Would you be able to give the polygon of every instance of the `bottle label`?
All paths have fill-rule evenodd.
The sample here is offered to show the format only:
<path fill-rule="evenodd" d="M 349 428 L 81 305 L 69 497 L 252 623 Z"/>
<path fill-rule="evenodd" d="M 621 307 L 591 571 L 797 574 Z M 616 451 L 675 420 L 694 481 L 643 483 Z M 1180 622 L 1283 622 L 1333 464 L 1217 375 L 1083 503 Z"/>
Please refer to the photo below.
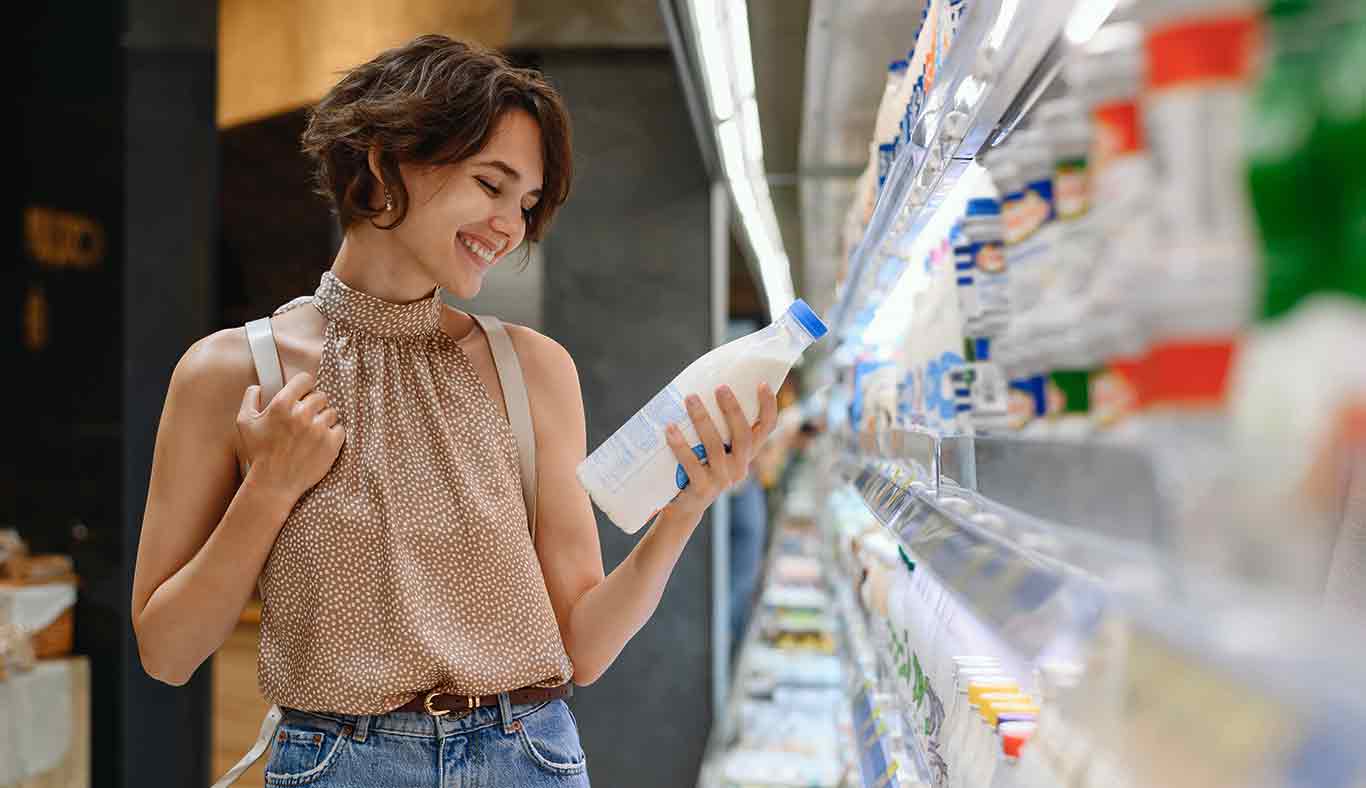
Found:
<path fill-rule="evenodd" d="M 1032 395 L 1016 387 L 1012 384 L 1009 389 L 1008 394 L 1007 421 L 1010 428 L 1014 430 L 1022 429 L 1034 419 L 1034 404 Z"/>
<path fill-rule="evenodd" d="M 1045 380 L 1043 376 L 1033 376 L 1028 378 L 1014 380 L 1009 383 L 1010 390 L 1009 399 L 1009 414 L 1012 427 L 1022 427 L 1029 422 L 1047 415 L 1048 407 Z"/>
<path fill-rule="evenodd" d="M 952 352 L 943 352 L 939 358 L 931 360 L 926 367 L 925 402 L 925 412 L 937 417 L 941 423 L 951 423 L 957 412 L 957 406 L 954 388 L 951 377 L 953 371 L 964 364 L 963 356 Z"/>
<path fill-rule="evenodd" d="M 973 407 L 972 390 L 974 382 L 975 372 L 972 364 L 960 364 L 951 371 L 949 375 L 954 394 L 955 419 L 954 426 L 959 430 L 967 430 L 971 425 L 971 416 Z"/>
<path fill-rule="evenodd" d="M 599 479 L 604 488 L 615 493 L 623 489 L 629 481 L 651 455 L 665 445 L 663 437 L 668 424 L 689 424 L 683 397 L 675 385 L 671 384 L 663 389 L 617 431 L 587 457 L 586 463 L 588 471 Z"/>
<path fill-rule="evenodd" d="M 1097 424 L 1104 426 L 1115 424 L 1134 412 L 1138 401 L 1136 388 L 1130 380 L 1113 369 L 1107 369 L 1091 377 L 1090 383 L 1091 416 Z"/>
<path fill-rule="evenodd" d="M 973 259 L 973 244 L 961 244 L 954 247 L 955 272 L 959 305 L 960 319 L 965 325 L 975 320 L 980 310 Z"/>
<path fill-rule="evenodd" d="M 1090 391 L 1091 381 L 1095 374 L 1092 370 L 1059 370 L 1052 372 L 1047 381 L 1047 392 L 1046 396 L 1048 415 L 1054 417 L 1067 413 L 1084 415 L 1091 411 Z"/>
<path fill-rule="evenodd" d="M 1002 214 L 1003 242 L 1007 245 L 1013 245 L 1023 239 L 1023 215 L 1021 211 L 1024 197 L 1024 191 L 1006 193 L 1001 201 Z"/>
<path fill-rule="evenodd" d="M 1086 158 L 1059 161 L 1055 171 L 1056 212 L 1059 219 L 1072 220 L 1080 218 L 1088 212 L 1090 205 L 1090 184 Z"/>
<path fill-rule="evenodd" d="M 1004 314 L 1008 308 L 1008 279 L 1006 275 L 1006 257 L 1004 245 L 1000 240 L 971 243 L 970 249 L 978 309 L 985 314 Z"/>
<path fill-rule="evenodd" d="M 972 369 L 971 392 L 972 408 L 975 413 L 985 415 L 1006 415 L 1009 411 L 1009 404 L 1006 383 L 1003 376 L 994 363 L 978 361 L 971 364 Z"/>
<path fill-rule="evenodd" d="M 1261 41 L 1262 25 L 1259 13 L 1249 10 L 1194 15 L 1175 23 L 1157 27 L 1148 31 L 1146 39 L 1146 86 L 1151 91 L 1169 90 L 1221 81 L 1242 82 L 1252 73 L 1262 50 Z"/>
<path fill-rule="evenodd" d="M 1006 199 L 1007 204 L 1003 210 L 1003 221 L 1005 229 L 1005 243 L 1009 245 L 1019 244 L 1034 235 L 1050 221 L 1055 218 L 1053 184 L 1051 177 L 1032 182 L 1021 192 L 1008 195 Z"/>
<path fill-rule="evenodd" d="M 1137 103 L 1134 99 L 1098 105 L 1093 112 L 1095 131 L 1090 157 L 1093 165 L 1098 171 L 1108 168 L 1114 158 L 1139 152 L 1144 146 Z"/>

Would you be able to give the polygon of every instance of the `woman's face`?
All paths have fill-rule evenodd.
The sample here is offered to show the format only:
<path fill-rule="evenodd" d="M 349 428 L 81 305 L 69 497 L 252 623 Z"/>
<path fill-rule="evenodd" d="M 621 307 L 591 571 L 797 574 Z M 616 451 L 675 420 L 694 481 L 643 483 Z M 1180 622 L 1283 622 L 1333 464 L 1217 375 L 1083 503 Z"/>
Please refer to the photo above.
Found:
<path fill-rule="evenodd" d="M 407 218 L 392 234 L 436 284 L 462 299 L 472 298 L 480 291 L 485 273 L 516 249 L 525 238 L 527 214 L 540 198 L 543 178 L 542 152 L 539 126 L 532 116 L 520 109 L 504 112 L 483 150 L 458 163 L 438 166 L 401 164 L 400 169 L 410 196 Z"/>

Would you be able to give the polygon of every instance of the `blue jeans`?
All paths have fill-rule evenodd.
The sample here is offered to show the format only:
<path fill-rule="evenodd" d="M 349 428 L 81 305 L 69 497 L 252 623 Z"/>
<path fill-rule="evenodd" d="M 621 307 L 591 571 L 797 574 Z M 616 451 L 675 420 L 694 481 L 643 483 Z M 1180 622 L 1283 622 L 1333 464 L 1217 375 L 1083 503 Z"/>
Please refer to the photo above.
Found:
<path fill-rule="evenodd" d="M 767 497 L 763 487 L 752 475 L 731 492 L 730 549 L 730 621 L 732 653 L 736 651 L 743 640 L 755 599 L 758 581 L 763 562 L 767 532 Z"/>
<path fill-rule="evenodd" d="M 480 708 L 465 717 L 434 717 L 422 712 L 400 712 L 371 716 L 310 713 L 287 709 L 273 739 L 265 773 L 266 786 L 315 786 L 319 788 L 476 788 L 560 786 L 589 786 L 585 760 L 573 715 L 563 700 L 527 705 L 512 706 L 503 695 L 499 707 Z"/>

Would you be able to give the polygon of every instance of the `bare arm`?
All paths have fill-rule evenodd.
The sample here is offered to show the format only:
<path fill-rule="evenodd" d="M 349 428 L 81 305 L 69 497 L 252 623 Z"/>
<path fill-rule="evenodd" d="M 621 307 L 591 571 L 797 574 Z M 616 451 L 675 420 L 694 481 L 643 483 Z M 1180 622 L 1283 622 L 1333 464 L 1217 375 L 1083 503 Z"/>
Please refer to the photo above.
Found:
<path fill-rule="evenodd" d="M 761 422 L 751 429 L 733 398 L 717 397 L 736 438 L 728 455 L 723 446 L 704 409 L 689 408 L 710 456 L 725 458 L 713 466 L 702 466 L 678 434 L 669 440 L 693 483 L 663 511 L 626 559 L 605 577 L 592 503 L 574 473 L 586 454 L 586 424 L 577 372 L 568 354 L 552 341 L 524 329 L 514 330 L 521 357 L 529 360 L 527 375 L 537 436 L 538 510 L 536 548 L 564 642 L 575 668 L 573 681 L 583 687 L 597 680 L 656 610 L 670 575 L 707 507 L 723 492 L 744 478 L 755 447 L 769 434 L 776 420 L 776 400 L 771 392 L 761 391 Z"/>
<path fill-rule="evenodd" d="M 132 616 L 142 663 L 149 675 L 170 684 L 182 685 L 221 645 L 234 628 L 278 534 L 294 503 L 317 479 L 307 480 L 329 450 L 328 468 L 341 444 L 341 435 L 329 436 L 337 420 L 320 393 L 310 394 L 314 384 L 308 375 L 295 376 L 264 412 L 259 412 L 259 395 L 241 331 L 223 331 L 197 343 L 184 355 L 173 375 L 158 432 L 148 497 L 138 551 L 132 599 Z M 254 464 L 240 485 L 236 453 L 237 429 Z"/>

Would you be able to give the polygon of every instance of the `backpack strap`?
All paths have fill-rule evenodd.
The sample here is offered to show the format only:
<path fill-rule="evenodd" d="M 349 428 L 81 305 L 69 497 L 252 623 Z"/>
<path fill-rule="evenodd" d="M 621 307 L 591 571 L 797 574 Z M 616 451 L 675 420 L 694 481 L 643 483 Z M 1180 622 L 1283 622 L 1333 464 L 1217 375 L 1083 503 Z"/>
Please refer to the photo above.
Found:
<path fill-rule="evenodd" d="M 516 352 L 506 328 L 498 318 L 490 316 L 471 315 L 487 336 L 503 393 L 511 429 L 518 444 L 522 484 L 531 537 L 534 545 L 536 526 L 537 489 L 535 436 L 527 388 Z"/>
<path fill-rule="evenodd" d="M 246 336 L 261 389 L 260 400 L 263 409 L 284 386 L 282 367 L 275 342 L 270 316 L 250 321 L 245 324 Z"/>
<path fill-rule="evenodd" d="M 260 387 L 260 407 L 264 409 L 284 386 L 283 371 L 274 338 L 271 316 L 248 321 L 245 325 L 246 336 Z M 254 749 L 255 756 L 251 756 L 249 761 L 244 757 L 245 764 L 239 764 L 218 785 L 228 785 L 261 754 Z M 258 576 L 257 584 L 258 594 L 264 599 L 263 579 Z M 249 463 L 243 463 L 239 470 L 244 476 L 249 468 Z M 278 712 L 272 712 L 276 714 L 274 722 L 278 724 Z M 265 734 L 265 723 L 263 723 L 263 737 Z"/>
<path fill-rule="evenodd" d="M 301 296 L 290 301 L 277 309 L 269 316 L 250 321 L 245 324 L 246 335 L 261 390 L 261 407 L 266 407 L 277 393 L 283 388 L 285 381 L 282 367 L 274 337 L 272 318 L 312 302 L 313 296 Z"/>

